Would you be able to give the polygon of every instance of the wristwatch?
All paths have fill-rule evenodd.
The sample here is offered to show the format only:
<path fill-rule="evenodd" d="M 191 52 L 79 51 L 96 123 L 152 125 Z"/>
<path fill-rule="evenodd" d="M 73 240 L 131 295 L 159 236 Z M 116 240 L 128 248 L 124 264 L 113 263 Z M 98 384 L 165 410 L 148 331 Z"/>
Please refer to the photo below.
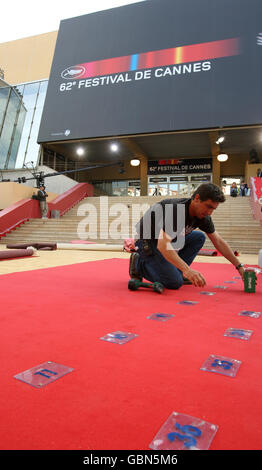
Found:
<path fill-rule="evenodd" d="M 244 268 L 244 264 L 240 263 L 240 264 L 236 266 L 237 271 L 238 270 L 242 267 Z"/>

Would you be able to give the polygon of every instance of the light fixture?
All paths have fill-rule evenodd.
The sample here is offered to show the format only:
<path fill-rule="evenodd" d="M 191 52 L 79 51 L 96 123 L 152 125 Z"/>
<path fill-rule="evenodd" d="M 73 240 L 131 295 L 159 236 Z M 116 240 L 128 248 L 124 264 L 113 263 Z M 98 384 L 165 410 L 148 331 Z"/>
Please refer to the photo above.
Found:
<path fill-rule="evenodd" d="M 118 145 L 116 144 L 111 144 L 110 149 L 111 147 L 111 151 L 116 152 L 118 149 Z"/>
<path fill-rule="evenodd" d="M 225 139 L 225 137 L 224 136 L 220 136 L 216 141 L 216 145 L 217 143 L 218 145 L 224 141 Z"/>
<path fill-rule="evenodd" d="M 78 147 L 76 151 L 76 152 L 78 156 L 82 156 L 84 153 L 84 149 L 82 147 Z"/>
<path fill-rule="evenodd" d="M 220 162 L 224 162 L 228 160 L 228 155 L 224 153 L 221 153 L 217 156 L 217 160 Z"/>
<path fill-rule="evenodd" d="M 225 139 L 225 137 L 221 135 L 220 134 L 216 142 L 219 146 L 219 154 L 217 156 L 217 160 L 220 162 L 224 162 L 228 160 L 228 156 L 225 152 L 223 148 L 222 142 L 223 143 Z"/>
<path fill-rule="evenodd" d="M 140 164 L 140 160 L 138 159 L 132 159 L 130 162 L 131 166 L 139 166 Z"/>

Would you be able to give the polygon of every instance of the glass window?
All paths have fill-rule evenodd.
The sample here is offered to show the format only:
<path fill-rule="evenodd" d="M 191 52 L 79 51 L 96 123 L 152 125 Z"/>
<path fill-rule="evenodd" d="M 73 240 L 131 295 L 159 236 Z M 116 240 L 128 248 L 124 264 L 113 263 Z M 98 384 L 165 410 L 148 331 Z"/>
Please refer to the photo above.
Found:
<path fill-rule="evenodd" d="M 134 180 L 132 181 L 128 181 L 128 196 L 134 197 L 136 196 L 140 196 L 140 180 Z"/>
<path fill-rule="evenodd" d="M 93 184 L 95 188 L 96 188 L 101 191 L 101 195 L 106 195 L 111 196 L 112 194 L 112 182 L 102 181 L 91 181 L 91 184 Z"/>
<path fill-rule="evenodd" d="M 31 162 L 38 163 L 39 149 L 40 147 L 37 143 L 38 134 L 39 130 L 42 113 L 48 84 L 48 80 L 44 80 L 44 81 L 25 84 L 23 90 L 21 89 L 23 93 L 23 101 L 27 109 L 21 141 L 19 148 L 16 166 L 18 168 L 23 166 L 24 162 Z M 16 87 L 19 88 L 20 84 Z"/>
<path fill-rule="evenodd" d="M 0 130 L 1 130 L 5 113 L 9 95 L 10 87 L 9 87 L 3 86 L 5 87 L 0 87 Z"/>
<path fill-rule="evenodd" d="M 39 130 L 40 124 L 43 108 L 37 107 L 35 110 L 34 114 L 32 117 L 32 124 L 30 136 L 32 139 L 32 137 L 37 141 L 38 134 Z"/>
<path fill-rule="evenodd" d="M 148 184 L 148 195 L 150 196 L 157 195 L 157 185 L 153 184 Z"/>
<path fill-rule="evenodd" d="M 40 85 L 38 98 L 36 104 L 36 106 L 41 108 L 43 109 L 45 99 L 47 90 L 48 83 L 47 79 L 46 81 L 40 82 Z"/>
<path fill-rule="evenodd" d="M 24 88 L 23 97 L 23 101 L 27 109 L 31 109 L 35 107 L 36 106 L 37 96 L 39 89 L 39 87 L 40 83 L 38 82 L 34 83 L 25 84 Z"/>
<path fill-rule="evenodd" d="M 14 87 L 17 92 L 20 96 L 21 98 L 23 95 L 24 87 L 24 83 L 23 85 L 19 85 Z"/>
<path fill-rule="evenodd" d="M 23 166 L 25 155 L 26 150 L 28 142 L 28 134 L 24 134 L 23 132 L 21 139 L 19 147 L 19 150 L 16 162 L 16 167 L 18 168 L 22 168 Z"/>
<path fill-rule="evenodd" d="M 180 183 L 179 186 L 179 197 L 183 198 L 184 197 L 189 197 L 189 184 L 185 183 Z"/>
<path fill-rule="evenodd" d="M 22 168 L 24 161 L 25 156 L 27 149 L 27 145 L 31 129 L 32 122 L 34 111 L 34 109 L 29 109 L 26 113 L 22 135 L 22 136 L 18 152 L 18 155 L 16 167 L 17 167 L 19 161 L 19 167 Z"/>
<path fill-rule="evenodd" d="M 25 162 L 35 162 L 38 160 L 39 146 L 36 141 L 35 139 L 30 136 L 28 143 L 28 145 L 25 158 Z"/>
<path fill-rule="evenodd" d="M 191 183 L 190 188 L 190 196 L 192 196 L 192 195 L 197 188 L 198 188 L 200 184 L 198 183 Z"/>
<path fill-rule="evenodd" d="M 169 186 L 169 195 L 173 197 L 177 197 L 178 196 L 179 186 L 178 184 L 174 183 L 170 183 Z"/>
<path fill-rule="evenodd" d="M 11 151 L 8 163 L 8 168 L 14 168 L 15 166 L 18 149 L 20 143 L 22 131 L 24 123 L 26 111 L 23 105 L 21 105 L 21 106 L 18 119 L 12 144 Z"/>
<path fill-rule="evenodd" d="M 140 187 L 135 186 L 131 187 L 133 186 L 128 186 L 128 196 L 132 197 L 139 196 L 140 196 Z"/>
<path fill-rule="evenodd" d="M 19 84 L 13 87 L 6 86 L 5 84 L 0 82 L 0 128 L 2 131 L 0 141 L 0 167 L 4 169 L 7 165 L 9 168 L 18 167 L 22 168 L 25 161 L 32 161 L 37 164 L 39 153 L 39 147 L 37 140 L 41 118 L 44 103 L 48 84 L 48 80 L 45 80 L 37 82 L 24 84 Z M 21 108 L 21 115 L 19 112 L 21 100 L 23 104 Z"/>
<path fill-rule="evenodd" d="M 112 184 L 112 195 L 117 196 L 127 196 L 128 194 L 127 186 L 127 182 L 125 181 L 113 181 Z"/>
<path fill-rule="evenodd" d="M 8 104 L 7 109 L 3 126 L 0 141 L 0 168 L 6 168 L 6 162 L 11 144 L 17 117 L 19 109 L 20 102 L 19 98 L 12 88 Z"/>
<path fill-rule="evenodd" d="M 159 184 L 158 185 L 158 195 L 161 196 L 167 196 L 168 194 L 168 184 L 161 183 Z"/>

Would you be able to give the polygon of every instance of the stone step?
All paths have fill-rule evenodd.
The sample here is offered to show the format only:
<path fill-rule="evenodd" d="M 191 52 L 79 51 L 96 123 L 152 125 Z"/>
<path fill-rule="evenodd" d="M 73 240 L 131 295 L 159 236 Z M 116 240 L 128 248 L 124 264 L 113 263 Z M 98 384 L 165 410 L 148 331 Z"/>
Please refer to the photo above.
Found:
<path fill-rule="evenodd" d="M 74 220 L 63 221 L 61 220 L 56 223 L 49 222 L 41 223 L 42 222 L 34 223 L 28 222 L 17 228 L 23 229 L 29 226 L 35 229 L 41 229 L 44 227 L 48 227 L 49 230 L 56 230 L 62 227 L 69 227 L 76 226 L 80 223 L 88 225 L 90 223 L 97 226 L 97 227 L 108 224 L 109 226 L 118 223 L 122 225 L 125 223 L 121 221 L 121 218 L 115 217 L 114 218 L 102 219 L 95 219 L 89 218 L 85 220 L 85 218 L 78 218 Z M 262 233 L 262 226 L 254 220 L 250 221 L 245 219 L 245 223 L 243 226 L 243 221 L 235 221 L 233 220 L 230 222 L 219 221 L 213 220 L 215 227 L 223 228 L 227 229 L 228 228 L 233 227 L 241 229 L 242 227 L 247 230 L 252 229 L 256 229 Z M 128 218 L 125 224 L 128 226 L 136 225 L 137 219 Z"/>
<path fill-rule="evenodd" d="M 83 224 L 85 229 L 84 233 L 97 230 L 96 237 L 88 240 L 98 243 L 121 244 L 124 238 L 128 238 L 132 236 L 132 229 L 137 220 L 132 218 L 132 208 L 133 204 L 147 205 L 150 206 L 161 200 L 166 198 L 165 196 L 159 197 L 142 196 L 133 198 L 131 197 L 111 197 L 106 198 L 94 197 L 86 198 L 80 202 L 60 218 L 44 220 L 40 219 L 33 219 L 14 230 L 9 234 L 0 240 L 0 244 L 15 243 L 40 242 L 69 242 L 72 240 L 78 240 L 77 230 L 81 221 L 88 216 L 91 218 L 88 211 L 84 212 L 84 208 L 82 208 L 83 215 L 77 215 L 79 209 L 84 203 L 93 204 L 96 209 L 97 220 L 88 224 Z M 227 197 L 226 202 L 219 205 L 217 210 L 213 212 L 212 216 L 216 229 L 232 248 L 239 250 L 244 253 L 256 253 L 261 249 L 262 241 L 262 228 L 258 221 L 253 218 L 249 198 L 233 198 Z M 100 228 L 106 232 L 112 222 L 117 223 L 120 213 L 116 215 L 109 215 L 110 209 L 114 204 L 123 204 L 128 206 L 128 213 L 129 221 L 121 226 L 122 229 L 118 239 L 107 238 L 99 239 L 100 235 L 104 236 Z M 213 247 L 208 237 L 204 247 Z M 108 217 L 104 216 L 102 211 L 108 210 Z M 145 209 L 145 206 L 140 208 Z"/>
<path fill-rule="evenodd" d="M 5 242 L 1 241 L 0 245 L 26 243 L 42 243 L 40 242 L 47 243 L 70 243 L 72 240 L 64 239 L 55 240 L 51 238 L 50 239 L 44 238 L 35 240 L 31 238 L 29 239 L 20 238 L 22 239 L 14 239 L 6 240 Z M 251 242 L 248 246 L 239 242 L 235 242 L 230 244 L 232 250 L 237 251 L 244 254 L 257 254 L 258 256 L 259 250 L 257 245 L 253 245 Z M 95 239 L 91 239 L 87 241 L 102 244 L 110 244 L 123 245 L 123 239 L 112 240 L 110 239 L 103 239 L 99 240 Z M 210 249 L 214 249 L 214 246 L 211 244 L 205 244 L 203 248 Z"/>
<path fill-rule="evenodd" d="M 152 205 L 148 204 L 132 204 L 128 202 L 126 203 L 121 203 L 104 205 L 96 204 L 89 204 L 98 210 L 101 209 L 105 210 L 108 208 L 112 208 L 117 207 L 115 208 L 127 207 L 128 209 L 132 209 L 132 207 L 139 208 L 139 207 L 143 208 L 152 207 Z M 216 214 L 232 213 L 232 214 L 236 213 L 240 214 L 244 212 L 250 212 L 251 210 L 251 206 L 241 206 L 237 208 L 230 207 L 222 207 L 222 206 L 213 211 L 213 215 Z M 82 209 L 83 211 L 85 210 L 89 210 L 89 206 L 82 206 L 84 207 L 79 206 L 72 209 L 64 214 L 63 217 L 66 217 L 71 214 L 76 213 Z"/>
<path fill-rule="evenodd" d="M 102 211 L 98 210 L 94 212 L 94 216 L 98 218 L 103 218 L 108 217 L 115 218 L 123 214 L 126 215 L 127 213 L 129 218 L 134 217 L 139 217 L 143 215 L 144 211 L 138 211 L 134 209 L 133 212 L 129 207 L 128 211 L 123 212 L 119 211 L 113 212 L 109 209 L 109 211 Z M 255 220 L 251 211 L 241 211 L 238 213 L 234 212 L 232 213 L 228 212 L 220 213 L 212 213 L 212 220 L 224 220 L 228 217 L 233 220 L 243 220 L 243 217 L 247 217 L 251 220 Z M 69 220 L 74 220 L 80 218 L 89 217 L 93 215 L 91 211 L 87 211 L 82 213 L 72 212 L 59 218 L 52 218 L 48 219 L 48 222 L 56 223 L 62 220 L 66 221 Z M 39 221 L 43 222 L 43 219 L 31 219 L 35 221 Z"/>
<path fill-rule="evenodd" d="M 36 230 L 30 229 L 30 227 L 19 230 L 19 229 L 13 231 L 6 237 L 26 236 L 30 236 L 30 234 L 36 236 L 46 236 L 50 235 L 54 238 L 61 236 L 61 232 L 67 236 L 70 236 L 74 234 L 82 234 L 96 233 L 99 239 L 100 233 L 105 233 L 114 234 L 114 231 L 111 231 L 104 227 L 104 230 L 96 229 L 96 226 L 90 226 L 85 227 L 85 230 L 78 231 L 77 228 L 70 228 L 64 229 L 58 233 L 44 229 L 42 230 Z M 227 239 L 232 238 L 236 238 L 246 240 L 254 239 L 258 242 L 262 244 L 262 239 L 261 232 L 249 230 L 242 230 L 241 232 L 237 229 L 231 229 L 227 230 L 217 230 L 222 237 Z M 118 229 L 115 233 L 124 234 L 127 239 L 135 235 L 135 231 L 132 231 L 132 227 L 123 227 L 122 230 Z"/>
<path fill-rule="evenodd" d="M 77 230 L 71 230 L 60 232 L 60 234 L 54 234 L 53 232 L 45 231 L 33 231 L 27 230 L 29 231 L 15 231 L 10 234 L 6 235 L 7 238 L 14 237 L 18 237 L 23 236 L 23 237 L 32 235 L 36 237 L 39 236 L 51 236 L 54 238 L 64 235 L 66 236 L 70 236 L 74 234 L 78 234 Z M 245 236 L 244 234 L 240 234 L 237 232 L 234 233 L 230 232 L 226 233 L 220 232 L 219 233 L 222 237 L 228 239 L 233 238 L 247 241 L 251 239 L 255 240 L 262 245 L 262 238 L 255 233 L 251 233 Z M 115 232 L 111 231 L 111 232 L 106 230 L 102 231 L 86 230 L 82 232 L 79 231 L 79 235 L 81 234 L 82 237 L 94 233 L 99 238 L 101 234 L 109 233 L 109 237 L 114 236 L 114 233 L 119 234 L 119 236 L 124 236 L 129 239 L 132 235 L 132 230 L 119 230 Z"/>
<path fill-rule="evenodd" d="M 0 241 L 1 244 L 8 244 L 13 242 L 11 240 L 17 240 L 25 242 L 30 241 L 36 242 L 42 240 L 40 241 L 45 241 L 52 240 L 52 242 L 57 242 L 60 240 L 67 240 L 69 241 L 74 240 L 78 240 L 78 237 L 70 238 L 72 237 L 61 236 L 54 238 L 55 237 L 45 235 L 36 237 L 33 235 L 26 237 L 19 236 L 21 237 L 2 237 Z M 124 237 L 114 238 L 116 239 L 108 238 L 88 238 L 88 240 L 93 242 L 100 243 L 104 240 L 108 243 L 116 243 L 120 240 L 124 241 Z M 231 238 L 227 240 L 231 247 L 232 243 L 242 245 L 252 246 L 256 247 L 257 246 L 256 242 L 250 240 L 248 244 L 244 240 L 238 239 L 231 239 Z M 212 243 L 208 240 L 205 242 L 205 246 L 213 247 Z"/>
<path fill-rule="evenodd" d="M 46 238 L 51 238 L 57 240 L 60 238 L 75 239 L 79 239 L 77 231 L 73 231 L 63 232 L 59 234 L 55 234 L 48 232 L 36 232 L 30 231 L 26 232 L 16 231 L 11 233 L 6 236 L 1 238 L 0 243 L 4 243 L 4 240 L 16 239 L 24 238 L 22 239 L 29 238 L 39 239 Z M 250 234 L 247 241 L 247 237 L 242 237 L 238 234 L 230 234 L 220 234 L 224 239 L 230 243 L 231 240 L 237 241 L 241 241 L 241 243 L 255 243 L 262 247 L 262 239 L 257 237 L 256 235 Z M 106 238 L 110 239 L 115 238 L 130 238 L 131 233 L 123 231 L 124 232 L 109 233 Z M 81 235 L 83 239 L 92 237 L 92 232 L 85 232 Z M 95 238 L 99 239 L 107 232 L 97 232 Z M 207 236 L 207 241 L 209 240 Z"/>

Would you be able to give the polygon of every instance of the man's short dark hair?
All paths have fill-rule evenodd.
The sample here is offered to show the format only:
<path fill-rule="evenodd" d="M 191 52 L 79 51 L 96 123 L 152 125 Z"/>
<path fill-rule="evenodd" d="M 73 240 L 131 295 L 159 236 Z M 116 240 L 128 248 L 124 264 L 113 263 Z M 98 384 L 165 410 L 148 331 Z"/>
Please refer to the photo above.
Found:
<path fill-rule="evenodd" d="M 218 202 L 220 203 L 225 201 L 225 196 L 223 192 L 220 188 L 220 187 L 212 183 L 203 183 L 195 190 L 192 196 L 193 200 L 198 193 L 199 196 L 201 201 L 205 201 L 209 199 L 213 201 L 214 202 Z"/>

